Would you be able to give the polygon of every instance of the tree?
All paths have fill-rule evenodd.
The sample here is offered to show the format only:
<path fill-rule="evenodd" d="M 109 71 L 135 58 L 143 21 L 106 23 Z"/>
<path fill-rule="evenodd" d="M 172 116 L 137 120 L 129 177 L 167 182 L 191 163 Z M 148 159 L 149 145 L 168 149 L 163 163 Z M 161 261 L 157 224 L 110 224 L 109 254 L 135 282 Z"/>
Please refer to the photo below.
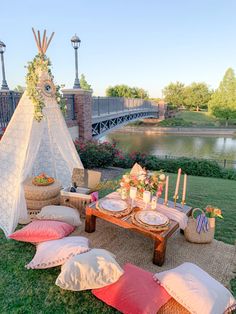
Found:
<path fill-rule="evenodd" d="M 25 93 L 24 92 L 26 88 L 24 86 L 18 85 L 14 88 L 14 91 L 21 93 Z"/>
<path fill-rule="evenodd" d="M 228 123 L 229 119 L 236 119 L 236 78 L 234 72 L 232 68 L 229 68 L 226 72 L 218 88 L 212 96 L 210 101 L 209 102 L 209 110 L 214 116 L 218 118 L 222 118 L 226 120 L 226 126 L 228 126 Z"/>
<path fill-rule="evenodd" d="M 85 78 L 85 75 L 83 74 L 81 74 L 80 81 L 80 85 L 82 89 L 90 91 L 93 91 L 91 87 L 91 85 L 89 85 Z"/>
<path fill-rule="evenodd" d="M 185 85 L 182 83 L 177 81 L 176 83 L 171 83 L 163 89 L 163 93 L 165 101 L 173 106 L 179 107 L 185 104 Z"/>
<path fill-rule="evenodd" d="M 126 85 L 122 84 L 124 85 L 119 85 L 111 86 L 106 89 L 106 96 L 111 97 L 120 97 L 133 98 L 137 98 L 148 99 L 149 96 L 147 91 L 142 88 L 134 87 L 130 87 Z"/>
<path fill-rule="evenodd" d="M 211 97 L 212 93 L 209 89 L 206 83 L 195 83 L 195 82 L 190 85 L 185 87 L 184 96 L 185 94 L 185 99 L 184 101 L 186 106 L 190 109 L 195 109 L 199 112 L 199 109 L 206 109 L 208 105 L 208 103 Z"/>

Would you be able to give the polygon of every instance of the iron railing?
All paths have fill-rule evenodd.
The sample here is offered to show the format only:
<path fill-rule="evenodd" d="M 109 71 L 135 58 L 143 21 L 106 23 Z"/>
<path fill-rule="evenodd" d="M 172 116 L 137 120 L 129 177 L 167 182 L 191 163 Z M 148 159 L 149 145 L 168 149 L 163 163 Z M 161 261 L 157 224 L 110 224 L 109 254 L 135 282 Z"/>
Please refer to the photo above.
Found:
<path fill-rule="evenodd" d="M 143 111 L 148 109 L 150 111 L 157 111 L 158 109 L 158 104 L 153 101 L 146 100 L 142 99 L 132 98 L 107 97 L 106 97 L 93 97 L 92 112 L 92 117 L 97 117 L 107 115 L 115 114 L 121 112 L 129 112 L 130 110 L 135 111 L 135 110 L 139 111 Z"/>
<path fill-rule="evenodd" d="M 0 92 L 0 134 L 2 129 L 6 128 L 11 118 L 18 103 L 21 96 L 21 93 L 16 92 L 12 91 L 7 91 L 9 92 Z"/>

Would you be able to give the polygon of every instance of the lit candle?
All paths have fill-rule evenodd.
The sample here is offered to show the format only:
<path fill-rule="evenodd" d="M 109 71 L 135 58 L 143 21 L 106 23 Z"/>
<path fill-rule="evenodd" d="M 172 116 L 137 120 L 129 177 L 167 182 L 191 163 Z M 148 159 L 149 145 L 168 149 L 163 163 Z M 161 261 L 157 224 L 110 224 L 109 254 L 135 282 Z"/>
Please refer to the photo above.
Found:
<path fill-rule="evenodd" d="M 152 210 L 156 210 L 157 206 L 157 204 L 158 198 L 155 196 L 153 196 L 151 202 L 151 208 Z"/>
<path fill-rule="evenodd" d="M 184 178 L 183 188 L 182 201 L 183 206 L 186 200 L 186 194 L 187 180 L 187 174 L 186 175 L 185 173 Z"/>
<path fill-rule="evenodd" d="M 130 191 L 131 205 L 132 209 L 134 206 L 134 201 L 136 197 L 137 191 L 137 187 L 130 187 Z"/>
<path fill-rule="evenodd" d="M 164 204 L 167 205 L 168 203 L 168 190 L 169 180 L 169 176 L 166 177 L 165 193 Z"/>
<path fill-rule="evenodd" d="M 143 194 L 143 200 L 146 205 L 145 208 L 146 209 L 149 202 L 150 202 L 151 198 L 151 192 L 149 191 L 144 191 Z"/>
<path fill-rule="evenodd" d="M 177 197 L 178 195 L 179 188 L 180 182 L 181 172 L 181 168 L 178 169 L 178 174 L 176 184 L 175 195 L 173 196 Z"/>

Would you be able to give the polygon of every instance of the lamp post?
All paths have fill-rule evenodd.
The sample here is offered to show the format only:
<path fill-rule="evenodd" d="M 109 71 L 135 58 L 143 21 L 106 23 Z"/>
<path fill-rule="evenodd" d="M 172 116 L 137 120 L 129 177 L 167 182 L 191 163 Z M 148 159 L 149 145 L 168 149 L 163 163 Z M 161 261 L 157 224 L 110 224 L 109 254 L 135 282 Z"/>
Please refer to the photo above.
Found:
<path fill-rule="evenodd" d="M 74 48 L 75 52 L 75 79 L 73 88 L 76 89 L 82 88 L 80 86 L 80 84 L 78 76 L 78 49 L 80 45 L 81 41 L 79 37 L 75 34 L 71 39 L 71 43 L 73 48 Z"/>
<path fill-rule="evenodd" d="M 1 40 L 0 42 L 0 52 L 1 56 L 2 72 L 2 83 L 1 90 L 9 90 L 9 87 L 8 87 L 5 75 L 4 57 L 3 55 L 5 51 L 6 47 L 6 46 Z"/>

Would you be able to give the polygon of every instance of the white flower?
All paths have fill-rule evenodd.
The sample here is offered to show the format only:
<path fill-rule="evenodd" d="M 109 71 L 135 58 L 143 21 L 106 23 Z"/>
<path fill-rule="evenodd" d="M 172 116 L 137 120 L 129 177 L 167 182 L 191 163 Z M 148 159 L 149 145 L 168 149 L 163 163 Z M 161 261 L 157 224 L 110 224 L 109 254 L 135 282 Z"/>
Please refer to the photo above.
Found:
<path fill-rule="evenodd" d="M 128 183 L 130 182 L 130 179 L 129 178 L 125 178 L 125 182 Z"/>
<path fill-rule="evenodd" d="M 120 182 L 120 186 L 123 187 L 124 185 L 124 183 L 122 182 Z"/>
<path fill-rule="evenodd" d="M 141 181 L 144 181 L 145 179 L 146 178 L 144 174 L 141 175 L 137 178 Z"/>
<path fill-rule="evenodd" d="M 160 180 L 164 181 L 165 179 L 165 174 L 161 174 L 159 177 Z"/>

